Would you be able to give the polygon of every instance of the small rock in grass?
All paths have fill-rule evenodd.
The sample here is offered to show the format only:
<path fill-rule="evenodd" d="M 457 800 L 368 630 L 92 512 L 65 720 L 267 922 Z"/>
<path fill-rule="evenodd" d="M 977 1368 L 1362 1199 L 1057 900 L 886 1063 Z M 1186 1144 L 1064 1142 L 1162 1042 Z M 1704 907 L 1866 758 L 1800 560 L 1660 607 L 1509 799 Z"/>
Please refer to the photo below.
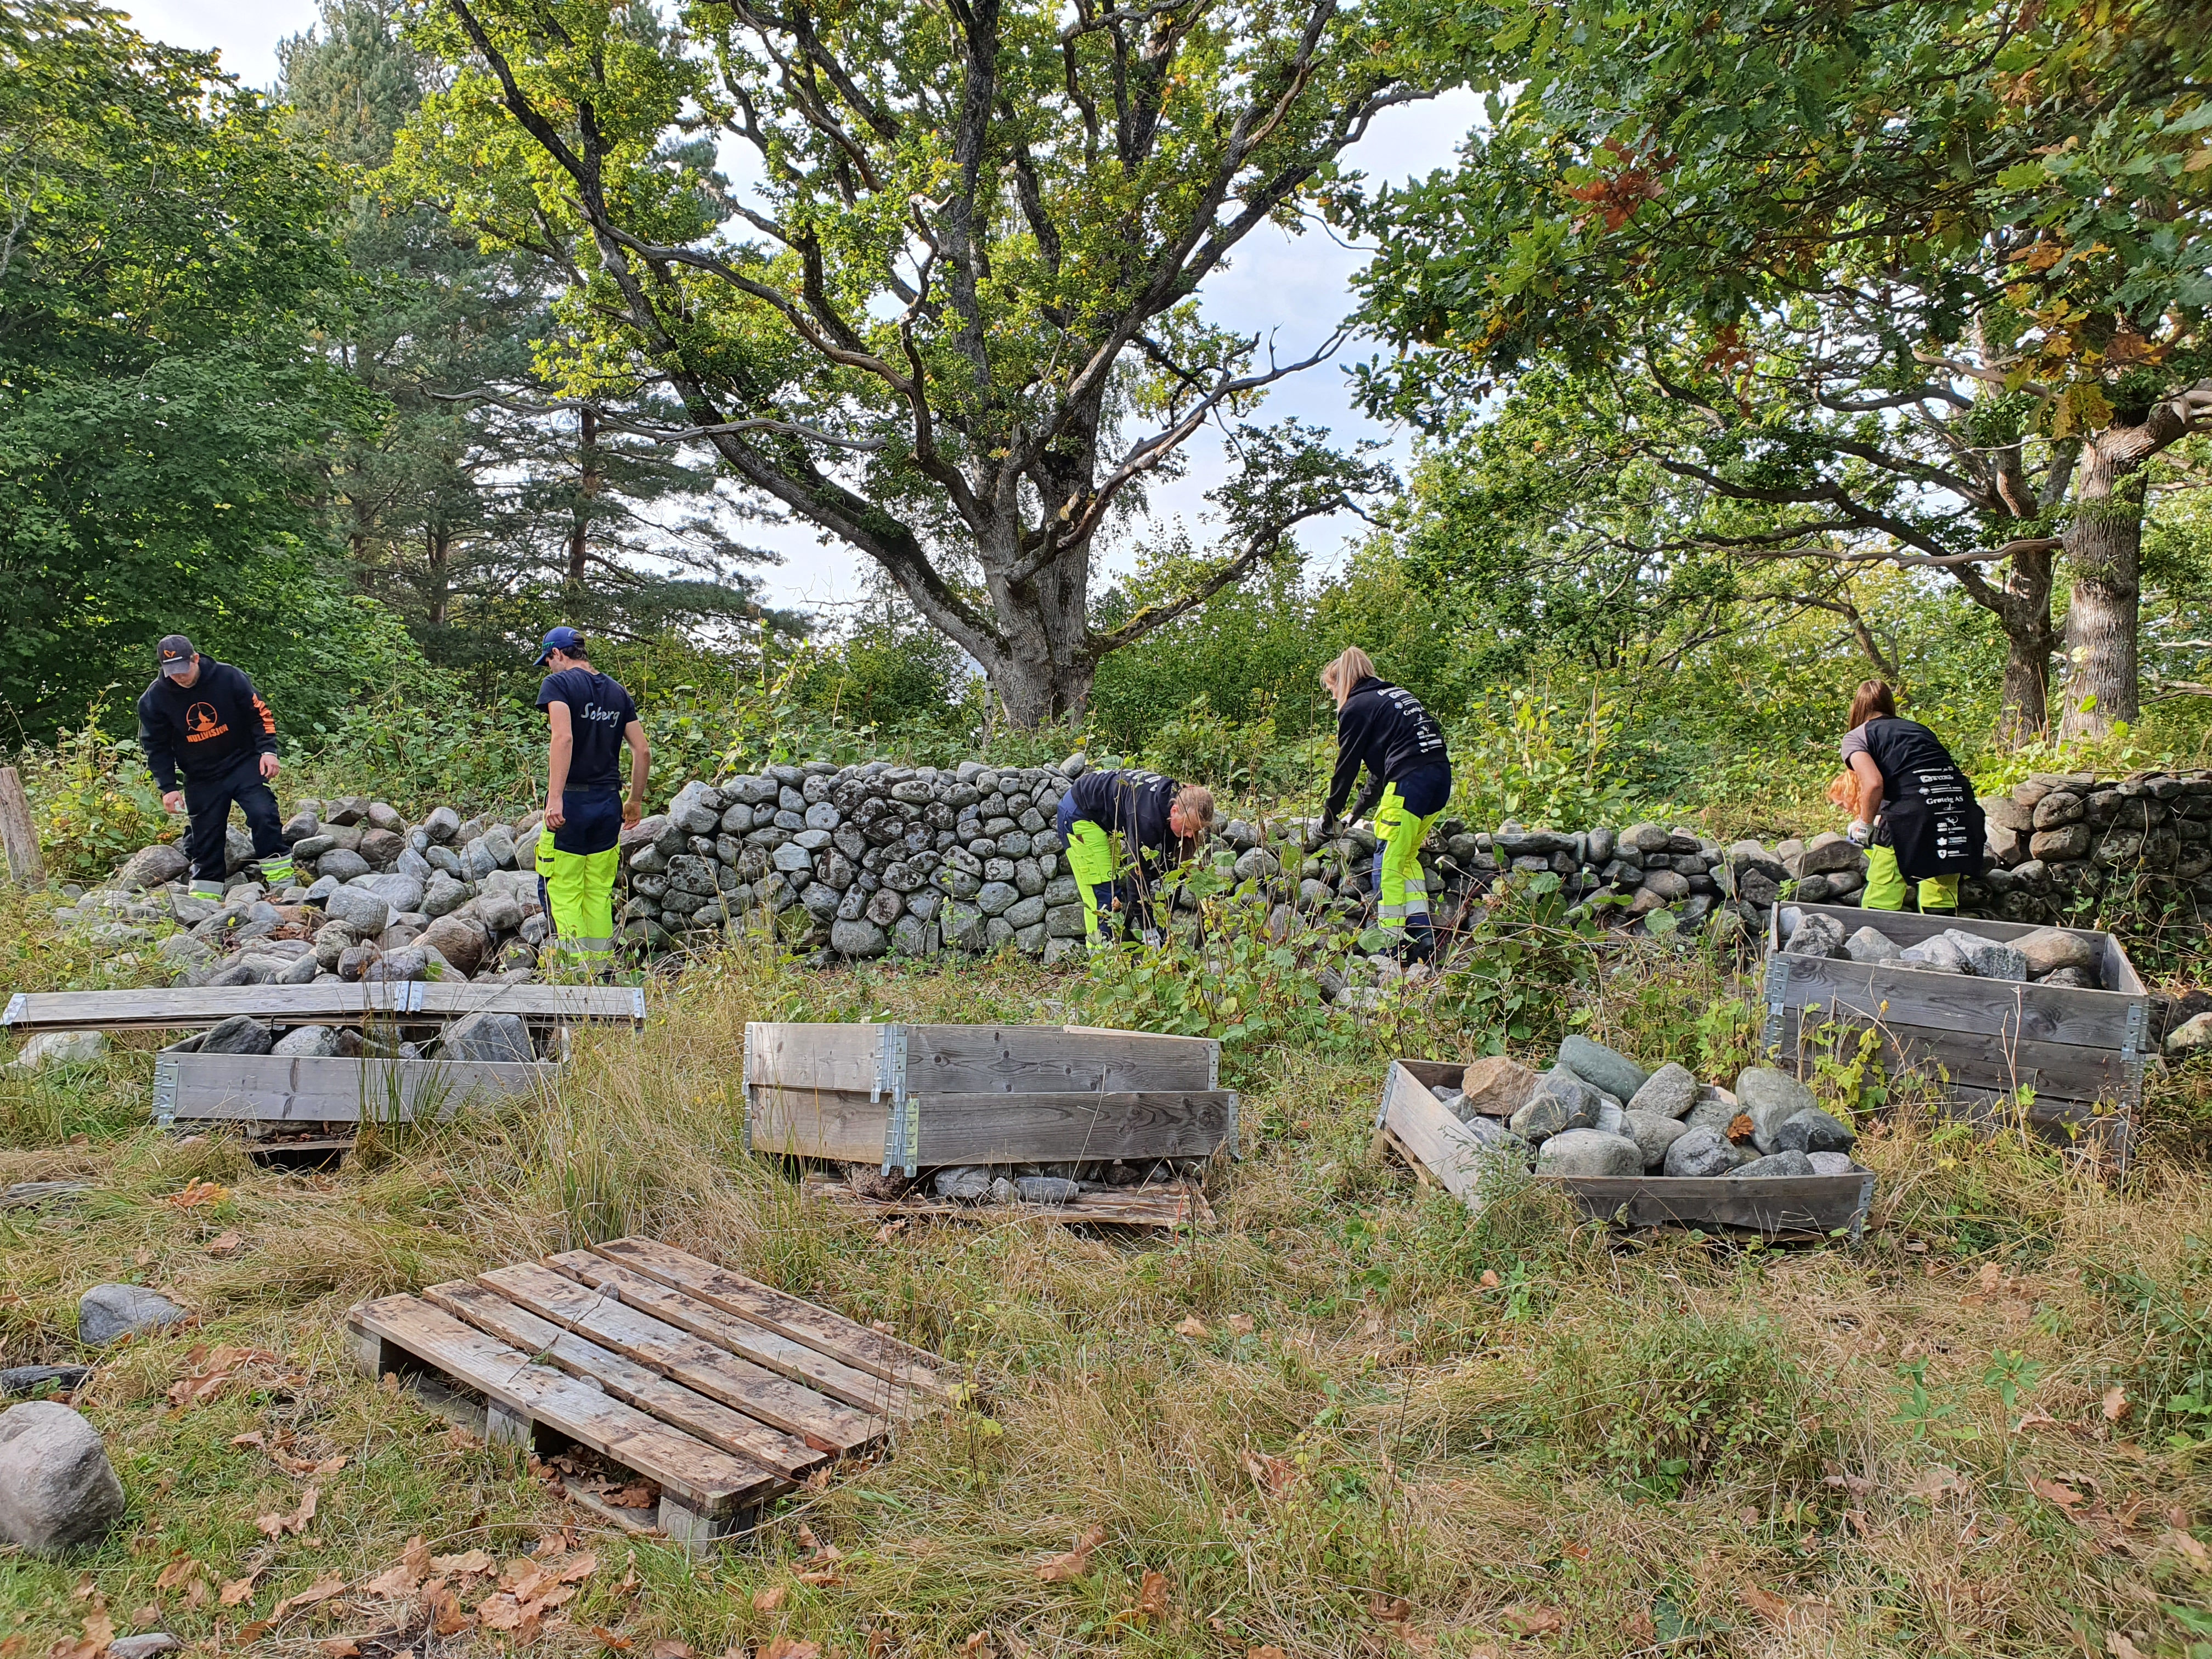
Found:
<path fill-rule="evenodd" d="M 1732 1172 L 1743 1159 L 1717 1130 L 1702 1126 L 1690 1128 L 1673 1143 L 1663 1158 L 1663 1172 L 1667 1176 L 1686 1178 L 1724 1176 Z"/>
<path fill-rule="evenodd" d="M 78 1340 L 86 1346 L 103 1346 L 125 1336 L 158 1331 L 185 1322 L 191 1316 L 188 1310 L 148 1287 L 112 1283 L 93 1286 L 80 1297 L 78 1314 Z"/>
<path fill-rule="evenodd" d="M 1781 1122 L 1773 1136 L 1780 1151 L 1848 1152 L 1856 1141 L 1855 1130 L 1824 1110 L 1815 1108 L 1797 1112 Z"/>
<path fill-rule="evenodd" d="M 109 1644 L 106 1651 L 107 1659 L 153 1659 L 154 1656 L 176 1650 L 181 1646 L 179 1638 L 165 1631 L 154 1631 L 117 1638 Z"/>
<path fill-rule="evenodd" d="M 2164 1043 L 2165 1053 L 2174 1054 L 2185 1054 L 2212 1048 L 2212 1011 L 2193 1016 L 2170 1031 Z"/>
<path fill-rule="evenodd" d="M 1803 1176 L 1817 1173 L 1808 1155 L 1801 1151 L 1784 1150 L 1751 1160 L 1729 1172 L 1734 1178 L 1749 1178 L 1775 1176 Z"/>
<path fill-rule="evenodd" d="M 1049 1176 L 1020 1176 L 1015 1182 L 1021 1199 L 1024 1202 L 1051 1205 L 1067 1205 L 1078 1202 L 1082 1190 L 1076 1181 Z"/>
<path fill-rule="evenodd" d="M 1558 1133 L 1547 1139 L 1538 1153 L 1536 1174 L 1563 1176 L 1640 1176 L 1644 1167 L 1644 1154 L 1635 1140 L 1594 1128 L 1575 1128 Z"/>
<path fill-rule="evenodd" d="M 1643 1156 L 1644 1170 L 1654 1173 L 1662 1169 L 1667 1154 L 1675 1141 L 1690 1132 L 1690 1125 L 1666 1113 L 1641 1110 L 1632 1107 L 1624 1115 L 1624 1131 L 1636 1142 Z"/>
<path fill-rule="evenodd" d="M 991 1191 L 991 1179 L 987 1170 L 974 1166 L 954 1166 L 939 1170 L 933 1176 L 933 1185 L 937 1196 L 948 1200 L 968 1203 L 982 1202 Z"/>
<path fill-rule="evenodd" d="M 1864 926 L 1850 934 L 1844 943 L 1845 954 L 1853 961 L 1864 963 L 1874 963 L 1894 959 L 1901 954 L 1901 948 L 1885 934 L 1871 926 Z"/>
<path fill-rule="evenodd" d="M 1603 1092 L 1623 1103 L 1630 1099 L 1642 1088 L 1647 1075 L 1639 1065 L 1612 1049 L 1578 1035 L 1570 1035 L 1560 1043 L 1558 1062 Z"/>
<path fill-rule="evenodd" d="M 1679 1120 L 1686 1117 L 1697 1104 L 1700 1086 L 1693 1075 L 1678 1062 L 1668 1061 L 1653 1073 L 1626 1103 L 1629 1111 Z"/>
<path fill-rule="evenodd" d="M 76 1389 L 93 1373 L 89 1366 L 33 1364 L 0 1369 L 0 1397 L 21 1397 L 50 1387 L 66 1391 Z"/>
<path fill-rule="evenodd" d="M 3 1069 L 10 1075 L 26 1075 L 41 1071 L 88 1063 L 107 1054 L 110 1045 L 106 1033 L 97 1030 L 52 1031 L 34 1034 L 25 1042 L 15 1060 Z"/>
<path fill-rule="evenodd" d="M 125 1516 L 125 1496 L 96 1430 L 81 1414 L 58 1401 L 39 1401 L 15 1405 L 0 1415 L 0 1538 L 33 1555 L 54 1555 L 100 1542 Z"/>

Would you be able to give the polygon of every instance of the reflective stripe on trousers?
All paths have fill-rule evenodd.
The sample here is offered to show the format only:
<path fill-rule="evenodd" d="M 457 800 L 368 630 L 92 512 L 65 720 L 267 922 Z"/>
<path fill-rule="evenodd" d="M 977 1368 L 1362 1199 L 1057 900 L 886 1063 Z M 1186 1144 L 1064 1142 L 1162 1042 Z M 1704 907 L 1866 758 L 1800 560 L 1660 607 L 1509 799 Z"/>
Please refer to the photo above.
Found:
<path fill-rule="evenodd" d="M 1395 784 L 1386 785 L 1372 823 L 1379 842 L 1376 861 L 1379 926 L 1387 932 L 1403 931 L 1411 924 L 1416 932 L 1425 934 L 1430 928 L 1425 878 L 1418 857 L 1429 830 L 1441 817 L 1443 809 L 1421 817 L 1413 815 Z"/>

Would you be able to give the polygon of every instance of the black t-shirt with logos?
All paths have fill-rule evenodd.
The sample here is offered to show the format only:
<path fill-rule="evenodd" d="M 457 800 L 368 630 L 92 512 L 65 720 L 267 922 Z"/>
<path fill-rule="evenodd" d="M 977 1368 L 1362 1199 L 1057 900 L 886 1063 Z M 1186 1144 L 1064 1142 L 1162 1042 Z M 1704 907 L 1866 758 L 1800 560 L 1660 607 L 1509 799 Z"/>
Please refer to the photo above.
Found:
<path fill-rule="evenodd" d="M 564 790 L 575 792 L 619 788 L 623 779 L 620 763 L 624 730 L 638 715 L 630 695 L 615 680 L 595 671 L 581 667 L 564 670 L 547 677 L 541 684 L 537 707 L 545 709 L 558 701 L 569 708 L 573 749 Z"/>

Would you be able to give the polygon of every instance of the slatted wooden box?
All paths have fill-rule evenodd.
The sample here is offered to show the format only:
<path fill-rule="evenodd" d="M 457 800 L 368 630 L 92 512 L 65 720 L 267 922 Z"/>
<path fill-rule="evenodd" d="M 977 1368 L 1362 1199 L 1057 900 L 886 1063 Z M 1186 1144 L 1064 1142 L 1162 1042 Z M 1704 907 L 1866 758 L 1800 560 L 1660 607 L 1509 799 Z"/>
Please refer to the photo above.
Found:
<path fill-rule="evenodd" d="M 750 1023 L 746 1030 L 744 1071 L 748 1147 L 758 1152 L 854 1164 L 878 1163 L 885 1173 L 960 1165 L 1204 1157 L 1236 1147 L 1237 1095 L 1218 1089 L 1218 1044 L 1216 1041 L 1083 1027 Z"/>
<path fill-rule="evenodd" d="M 328 1130 L 370 1123 L 397 1124 L 423 1119 L 442 1120 L 505 1097 L 538 1095 L 551 1087 L 561 1068 L 553 1061 L 501 1062 L 267 1055 L 164 1054 L 155 1060 L 153 1095 L 155 1122 L 204 1121 L 292 1127 L 320 1126 Z"/>
<path fill-rule="evenodd" d="M 2027 1118 L 2038 1132 L 2055 1140 L 2091 1139 L 2124 1165 L 2141 1102 L 2149 1014 L 2148 992 L 2118 939 L 2103 931 L 2069 930 L 2096 946 L 2104 988 L 2093 990 L 1942 974 L 1893 963 L 1865 963 L 1790 953 L 1780 949 L 1778 905 L 1770 923 L 1764 990 L 1767 1014 L 1763 1039 L 1783 1067 L 1809 1077 L 1824 1047 L 1870 1027 L 1879 1033 L 1881 1063 L 1893 1074 L 1911 1070 L 1942 1085 L 1963 1115 L 1986 1118 L 2015 1110 L 2021 1089 L 2033 1091 Z M 1798 907 L 1808 915 L 1832 916 L 1849 933 L 1872 925 L 1901 947 L 1954 928 L 2005 942 L 2039 930 L 2033 925 L 1808 904 Z"/>
<path fill-rule="evenodd" d="M 1868 1171 L 1838 1176 L 1684 1177 L 1666 1176 L 1537 1177 L 1564 1190 L 1589 1217 L 1636 1226 L 1676 1225 L 1754 1232 L 1767 1239 L 1826 1237 L 1841 1231 L 1858 1239 L 1872 1200 L 1876 1177 Z M 1406 1158 L 1471 1207 L 1480 1207 L 1476 1188 L 1485 1149 L 1431 1092 L 1433 1085 L 1457 1086 L 1466 1063 L 1398 1060 L 1390 1066 L 1375 1126 Z"/>

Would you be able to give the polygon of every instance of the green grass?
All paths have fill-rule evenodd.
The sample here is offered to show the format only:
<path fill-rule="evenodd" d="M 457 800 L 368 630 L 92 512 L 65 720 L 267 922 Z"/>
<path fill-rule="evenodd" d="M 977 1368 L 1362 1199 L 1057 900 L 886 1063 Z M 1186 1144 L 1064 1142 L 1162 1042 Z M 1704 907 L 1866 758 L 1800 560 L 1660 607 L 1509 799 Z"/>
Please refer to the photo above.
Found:
<path fill-rule="evenodd" d="M 210 1654 L 319 1579 L 365 1583 L 419 1534 L 440 1554 L 481 1547 L 504 1561 L 568 1530 L 600 1564 L 539 1649 L 594 1654 L 601 1626 L 641 1656 L 665 1640 L 706 1655 L 789 1638 L 842 1655 L 1354 1654 L 2047 1655 L 2191 1651 L 2212 1602 L 2175 1529 L 2211 1537 L 2212 1497 L 2191 1414 L 2168 1401 L 2212 1364 L 2203 1249 L 2212 1223 L 2195 1135 L 2208 1085 L 2200 1071 L 2154 1083 L 2159 1133 L 2124 1190 L 2111 1191 L 2032 1146 L 1935 1128 L 1909 1098 L 1863 1148 L 1884 1183 L 1865 1247 L 1751 1251 L 1674 1233 L 1626 1237 L 1574 1225 L 1540 1190 L 1505 1191 L 1479 1217 L 1370 1157 L 1376 1065 L 1300 1046 L 1246 1055 L 1247 1158 L 1212 1179 L 1219 1231 L 1188 1238 L 1090 1238 L 1039 1224 L 918 1225 L 894 1233 L 802 1199 L 781 1170 L 744 1154 L 735 1081 L 748 1018 L 1079 1018 L 1085 981 L 1024 965 L 803 974 L 737 951 L 659 992 L 647 1031 L 592 1036 L 554 1103 L 380 1141 L 322 1176 L 258 1170 L 220 1139 L 178 1146 L 144 1126 L 148 1045 L 62 1079 L 0 1082 L 0 1181 L 89 1178 L 97 1193 L 76 1210 L 0 1216 L 0 1364 L 76 1358 L 75 1298 L 103 1279 L 155 1284 L 201 1315 L 199 1327 L 104 1354 L 82 1407 L 107 1438 L 131 1501 L 129 1522 L 95 1553 L 59 1564 L 0 1555 L 1 1649 L 29 1659 L 78 1636 L 96 1598 L 119 1633 L 159 1625 Z M 514 1451 L 477 1444 L 345 1365 L 339 1334 L 349 1303 L 628 1231 L 652 1232 L 937 1349 L 980 1388 L 976 1406 L 912 1429 L 879 1464 L 846 1471 L 708 1562 L 615 1534 L 556 1499 Z M 1622 956 L 1562 1013 L 1651 1062 L 1741 1046 L 1741 1021 L 1712 1007 L 1749 994 L 1721 960 Z M 416 1607 L 344 1595 L 291 1613 L 245 1646 L 292 1656 L 347 1638 L 365 1655 L 476 1651 L 506 1643 L 477 1630 L 429 1639 Z M 219 1347 L 267 1350 L 204 1405 L 174 1407 L 168 1390 Z M 1045 1583 L 1036 1568 L 1095 1527 L 1105 1534 L 1080 1577 Z M 256 1517 L 294 1511 L 309 1483 L 320 1502 L 306 1534 L 264 1537 Z M 53 968 L 17 910 L 0 954 L 36 973 Z M 1422 1054 L 1461 1053 L 1469 1034 L 1409 1023 L 1399 1040 Z M 257 1431 L 295 1457 L 344 1468 L 298 1477 L 236 1436 Z M 802 1532 L 840 1551 L 833 1582 L 811 1583 Z M 1146 1572 L 1165 1575 L 1166 1616 L 1133 1615 Z M 229 1189 L 215 1206 L 168 1204 L 194 1179 Z M 191 1597 L 254 1575 L 237 1607 Z"/>

